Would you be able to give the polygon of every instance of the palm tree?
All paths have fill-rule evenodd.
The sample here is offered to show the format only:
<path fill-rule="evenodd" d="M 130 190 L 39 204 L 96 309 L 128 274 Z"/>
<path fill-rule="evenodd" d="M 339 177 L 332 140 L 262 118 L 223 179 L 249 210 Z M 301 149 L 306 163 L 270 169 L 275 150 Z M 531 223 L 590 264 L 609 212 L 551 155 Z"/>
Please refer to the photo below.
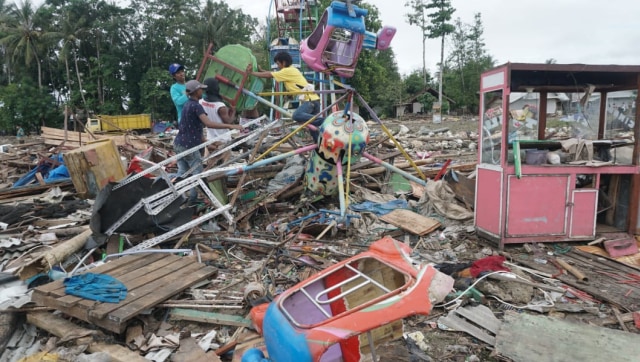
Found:
<path fill-rule="evenodd" d="M 439 96 L 438 100 L 442 108 L 442 92 L 443 84 L 444 62 L 444 57 L 445 37 L 455 31 L 455 27 L 450 23 L 452 15 L 456 10 L 451 5 L 451 0 L 431 0 L 431 2 L 426 5 L 426 9 L 430 9 L 432 12 L 428 14 L 431 23 L 426 27 L 429 32 L 428 37 L 432 39 L 440 38 L 441 42 L 441 46 L 439 80 Z"/>
<path fill-rule="evenodd" d="M 72 55 L 74 61 L 77 80 L 78 81 L 79 91 L 83 104 L 86 105 L 86 101 L 83 89 L 81 76 L 79 71 L 77 51 L 81 41 L 81 37 L 88 31 L 85 27 L 86 22 L 84 17 L 76 20 L 71 19 L 71 14 L 67 12 L 64 16 L 59 26 L 58 30 L 55 34 L 60 41 L 60 58 L 64 59 L 68 85 L 70 96 L 72 92 L 70 71 L 69 66 L 69 59 Z"/>
<path fill-rule="evenodd" d="M 9 14 L 14 10 L 15 4 L 6 4 L 4 0 L 0 0 L 0 40 L 6 36 L 6 29 L 8 22 L 11 18 Z M 0 42 L 0 55 L 5 61 L 7 72 L 7 81 L 9 82 L 11 78 L 11 66 L 10 57 L 7 56 L 8 52 L 7 47 Z"/>
<path fill-rule="evenodd" d="M 39 47 L 44 38 L 42 37 L 43 33 L 42 28 L 35 23 L 34 18 L 38 8 L 34 9 L 30 0 L 26 0 L 17 7 L 10 8 L 9 14 L 4 23 L 4 35 L 0 40 L 0 42 L 9 52 L 13 61 L 23 56 L 25 65 L 29 66 L 34 58 L 36 62 L 38 70 L 38 82 L 39 88 L 42 88 L 42 77 L 40 60 L 38 56 Z"/>

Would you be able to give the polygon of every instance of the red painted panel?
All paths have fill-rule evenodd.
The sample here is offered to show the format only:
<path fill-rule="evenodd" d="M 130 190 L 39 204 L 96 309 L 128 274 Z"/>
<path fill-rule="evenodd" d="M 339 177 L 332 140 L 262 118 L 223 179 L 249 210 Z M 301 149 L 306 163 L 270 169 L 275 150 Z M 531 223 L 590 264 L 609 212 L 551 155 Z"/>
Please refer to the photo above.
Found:
<path fill-rule="evenodd" d="M 571 213 L 571 218 L 570 237 L 595 236 L 595 220 L 597 211 L 596 208 L 596 203 L 598 192 L 598 190 L 575 190 L 573 193 L 573 205 Z"/>
<path fill-rule="evenodd" d="M 501 221 L 501 215 L 500 210 L 502 201 L 500 185 L 502 175 L 500 171 L 478 168 L 477 177 L 476 195 L 475 214 L 476 226 L 481 229 L 497 235 L 501 235 L 500 229 Z"/>
<path fill-rule="evenodd" d="M 557 176 L 523 176 L 520 180 L 513 176 L 509 176 L 508 181 L 507 210 L 507 234 L 511 236 L 526 235 L 565 234 L 565 230 L 567 195 L 569 176 L 565 175 Z"/>

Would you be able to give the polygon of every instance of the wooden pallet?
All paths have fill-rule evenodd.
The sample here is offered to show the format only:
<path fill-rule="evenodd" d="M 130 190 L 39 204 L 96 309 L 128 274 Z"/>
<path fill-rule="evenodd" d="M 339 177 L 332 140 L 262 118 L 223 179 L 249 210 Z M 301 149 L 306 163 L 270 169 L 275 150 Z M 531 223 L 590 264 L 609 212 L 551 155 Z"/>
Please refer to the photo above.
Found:
<path fill-rule="evenodd" d="M 109 274 L 124 283 L 128 289 L 128 293 L 125 299 L 119 303 L 103 303 L 89 300 L 65 294 L 63 280 L 58 280 L 35 289 L 32 296 L 32 301 L 40 305 L 54 308 L 68 315 L 96 325 L 113 332 L 122 333 L 125 329 L 128 321 L 143 311 L 152 307 L 164 301 L 197 283 L 216 274 L 217 269 L 195 262 L 191 259 L 168 254 L 150 253 L 144 253 L 122 257 L 90 270 L 91 273 Z"/>

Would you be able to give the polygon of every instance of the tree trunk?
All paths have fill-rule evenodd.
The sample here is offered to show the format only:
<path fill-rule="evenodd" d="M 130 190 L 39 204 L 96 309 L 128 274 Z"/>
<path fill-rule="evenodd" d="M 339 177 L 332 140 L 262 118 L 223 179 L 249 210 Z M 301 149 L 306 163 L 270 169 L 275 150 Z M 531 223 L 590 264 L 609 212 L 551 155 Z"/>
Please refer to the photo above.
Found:
<path fill-rule="evenodd" d="M 422 14 L 422 24 L 421 28 L 423 32 L 422 45 L 422 53 L 423 67 L 422 71 L 423 75 L 423 84 L 426 89 L 427 85 L 427 81 L 426 62 L 426 41 L 427 37 L 424 33 L 425 25 L 425 14 L 423 9 Z"/>
<path fill-rule="evenodd" d="M 100 52 L 100 37 L 98 36 L 96 41 L 97 63 L 97 92 L 99 104 L 102 105 L 104 104 L 104 98 L 102 90 L 102 80 Z"/>
<path fill-rule="evenodd" d="M 67 76 L 67 82 L 69 95 L 69 99 L 66 101 L 69 102 L 72 98 L 72 90 L 71 86 L 70 73 L 68 61 L 68 57 L 65 57 L 65 65 Z"/>
<path fill-rule="evenodd" d="M 38 82 L 39 88 L 41 91 L 42 87 L 42 73 L 40 60 L 35 52 L 34 52 L 37 64 L 38 74 Z"/>
<path fill-rule="evenodd" d="M 69 95 L 68 96 L 67 103 L 70 103 L 72 98 L 72 90 L 71 86 L 70 73 L 68 61 L 68 56 L 65 56 L 65 65 L 67 76 L 67 82 Z M 74 115 L 74 131 L 77 131 L 77 119 Z"/>
<path fill-rule="evenodd" d="M 440 64 L 439 85 L 439 101 L 441 109 L 442 109 L 442 101 L 443 75 L 444 63 L 443 65 L 444 59 L 444 53 L 445 35 L 442 35 L 441 42 L 441 51 Z"/>
<path fill-rule="evenodd" d="M 427 85 L 427 81 L 426 62 L 426 39 L 428 39 L 424 36 L 423 35 L 422 46 L 422 51 L 423 69 L 422 67 L 423 83 L 424 87 L 428 86 Z"/>
<path fill-rule="evenodd" d="M 83 90 L 81 78 L 79 71 L 77 59 L 77 54 L 75 48 L 74 50 L 74 60 L 76 72 L 77 77 L 79 85 L 79 90 L 83 103 L 85 110 L 86 111 L 87 111 L 86 106 L 86 101 Z"/>

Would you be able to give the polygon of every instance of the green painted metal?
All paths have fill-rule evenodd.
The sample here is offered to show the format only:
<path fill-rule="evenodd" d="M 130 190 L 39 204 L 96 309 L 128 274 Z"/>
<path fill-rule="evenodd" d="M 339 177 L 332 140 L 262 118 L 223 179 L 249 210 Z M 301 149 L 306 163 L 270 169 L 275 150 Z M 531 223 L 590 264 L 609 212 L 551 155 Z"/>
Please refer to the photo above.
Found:
<path fill-rule="evenodd" d="M 214 61 L 210 62 L 209 66 L 205 74 L 205 79 L 211 77 L 218 75 L 230 80 L 233 84 L 240 85 L 248 66 L 251 66 L 252 71 L 258 71 L 257 62 L 250 49 L 237 44 L 229 45 L 223 47 L 215 53 L 215 58 L 219 59 L 222 63 Z M 258 102 L 256 99 L 241 93 L 235 108 L 238 111 L 248 110 L 256 107 Z M 264 87 L 264 83 L 262 79 L 252 76 L 248 76 L 243 88 L 257 94 L 262 91 Z M 239 91 L 234 87 L 220 82 L 220 94 L 225 97 L 233 100 Z"/>
<path fill-rule="evenodd" d="M 517 179 L 520 179 L 522 176 L 521 164 L 520 143 L 518 140 L 514 140 L 516 141 L 513 141 L 513 152 L 515 168 L 515 171 Z"/>

